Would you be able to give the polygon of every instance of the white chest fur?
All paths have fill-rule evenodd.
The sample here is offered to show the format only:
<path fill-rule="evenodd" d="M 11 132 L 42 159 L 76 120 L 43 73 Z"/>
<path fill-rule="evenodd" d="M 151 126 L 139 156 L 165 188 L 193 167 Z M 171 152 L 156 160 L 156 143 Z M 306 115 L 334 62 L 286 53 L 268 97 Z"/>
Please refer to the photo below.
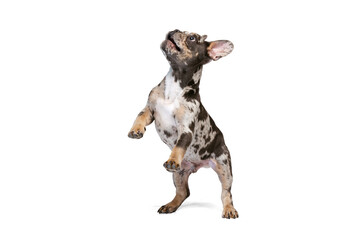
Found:
<path fill-rule="evenodd" d="M 171 129 L 176 126 L 174 115 L 179 106 L 179 98 L 181 94 L 182 90 L 178 81 L 175 82 L 175 79 L 172 72 L 171 68 L 169 72 L 165 78 L 164 98 L 158 98 L 156 102 L 156 116 L 157 124 L 159 128 L 167 129 Z"/>
<path fill-rule="evenodd" d="M 171 69 L 165 78 L 164 89 L 164 97 L 160 97 L 156 99 L 155 124 L 158 133 L 161 139 L 172 149 L 177 139 L 177 126 L 175 118 L 175 114 L 180 105 L 179 99 L 183 90 L 182 90 L 178 81 L 175 82 L 175 79 L 172 73 Z"/>
<path fill-rule="evenodd" d="M 164 92 L 165 99 L 166 101 L 171 102 L 175 101 L 176 98 L 181 94 L 182 90 L 182 89 L 180 86 L 179 80 L 175 82 L 175 78 L 174 78 L 172 69 L 170 69 L 170 70 L 166 76 L 165 79 L 165 94 Z"/>

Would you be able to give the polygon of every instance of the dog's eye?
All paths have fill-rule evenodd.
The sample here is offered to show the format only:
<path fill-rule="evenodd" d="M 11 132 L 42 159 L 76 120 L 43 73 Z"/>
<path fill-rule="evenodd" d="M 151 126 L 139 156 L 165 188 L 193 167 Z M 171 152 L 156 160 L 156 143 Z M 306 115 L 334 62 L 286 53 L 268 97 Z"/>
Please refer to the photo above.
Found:
<path fill-rule="evenodd" d="M 196 38 L 194 36 L 190 36 L 189 39 L 191 41 L 195 41 Z"/>

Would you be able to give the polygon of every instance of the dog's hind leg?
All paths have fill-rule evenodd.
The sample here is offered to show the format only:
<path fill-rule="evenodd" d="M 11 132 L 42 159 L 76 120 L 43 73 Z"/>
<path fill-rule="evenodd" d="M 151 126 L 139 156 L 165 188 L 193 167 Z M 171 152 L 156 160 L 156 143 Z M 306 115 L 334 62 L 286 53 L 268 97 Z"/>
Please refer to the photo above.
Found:
<path fill-rule="evenodd" d="M 176 195 L 172 201 L 165 205 L 159 208 L 158 213 L 170 213 L 175 212 L 182 203 L 187 197 L 189 197 L 190 193 L 188 185 L 188 180 L 189 176 L 191 173 L 191 171 L 183 169 L 181 171 L 173 173 L 173 178 L 174 184 L 176 188 Z"/>
<path fill-rule="evenodd" d="M 214 159 L 212 159 L 212 163 L 211 166 L 216 173 L 217 173 L 222 186 L 222 192 L 221 197 L 223 205 L 223 210 L 222 217 L 225 218 L 236 218 L 238 217 L 238 213 L 234 207 L 233 204 L 231 191 L 232 181 L 233 181 L 231 161 L 230 155 L 228 151 L 226 151 L 226 152 L 222 154 Z"/>

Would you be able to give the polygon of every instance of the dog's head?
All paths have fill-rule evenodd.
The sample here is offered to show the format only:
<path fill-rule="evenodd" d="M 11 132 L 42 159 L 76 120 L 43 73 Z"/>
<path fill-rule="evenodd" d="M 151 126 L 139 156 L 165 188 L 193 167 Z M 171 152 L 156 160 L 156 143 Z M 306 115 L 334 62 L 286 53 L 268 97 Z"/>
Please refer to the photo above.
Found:
<path fill-rule="evenodd" d="M 205 64 L 212 60 L 217 60 L 227 55 L 232 51 L 234 46 L 230 41 L 226 40 L 221 40 L 210 42 L 205 41 L 206 35 L 201 36 L 195 33 L 182 32 L 178 30 L 174 30 L 169 32 L 166 36 L 166 39 L 161 43 L 161 48 L 166 57 L 172 66 L 176 66 L 182 68 L 194 67 Z"/>

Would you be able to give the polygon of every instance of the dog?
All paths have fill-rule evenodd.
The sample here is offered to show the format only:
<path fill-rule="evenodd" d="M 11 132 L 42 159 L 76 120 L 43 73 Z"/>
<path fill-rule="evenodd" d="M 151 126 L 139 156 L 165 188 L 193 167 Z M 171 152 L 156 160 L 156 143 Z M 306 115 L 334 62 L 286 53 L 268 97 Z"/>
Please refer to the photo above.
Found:
<path fill-rule="evenodd" d="M 155 120 L 155 127 L 162 141 L 172 150 L 169 158 L 163 165 L 166 170 L 173 173 L 173 179 L 176 190 L 176 195 L 173 200 L 159 209 L 158 213 L 174 213 L 190 194 L 188 183 L 189 174 L 196 172 L 200 167 L 210 167 L 218 174 L 222 187 L 221 197 L 223 205 L 222 218 L 238 218 L 238 213 L 233 205 L 231 189 L 233 179 L 230 153 L 224 141 L 223 135 L 200 101 L 199 88 L 203 65 L 211 61 L 215 61 L 231 53 L 234 46 L 229 40 L 205 41 L 207 36 L 194 33 L 184 32 L 177 30 L 168 32 L 165 39 L 161 44 L 161 49 L 170 64 L 170 70 L 161 82 L 150 92 L 146 106 L 138 115 L 128 135 L 131 138 L 137 139 L 142 138 L 146 130 L 146 126 L 150 124 Z"/>

